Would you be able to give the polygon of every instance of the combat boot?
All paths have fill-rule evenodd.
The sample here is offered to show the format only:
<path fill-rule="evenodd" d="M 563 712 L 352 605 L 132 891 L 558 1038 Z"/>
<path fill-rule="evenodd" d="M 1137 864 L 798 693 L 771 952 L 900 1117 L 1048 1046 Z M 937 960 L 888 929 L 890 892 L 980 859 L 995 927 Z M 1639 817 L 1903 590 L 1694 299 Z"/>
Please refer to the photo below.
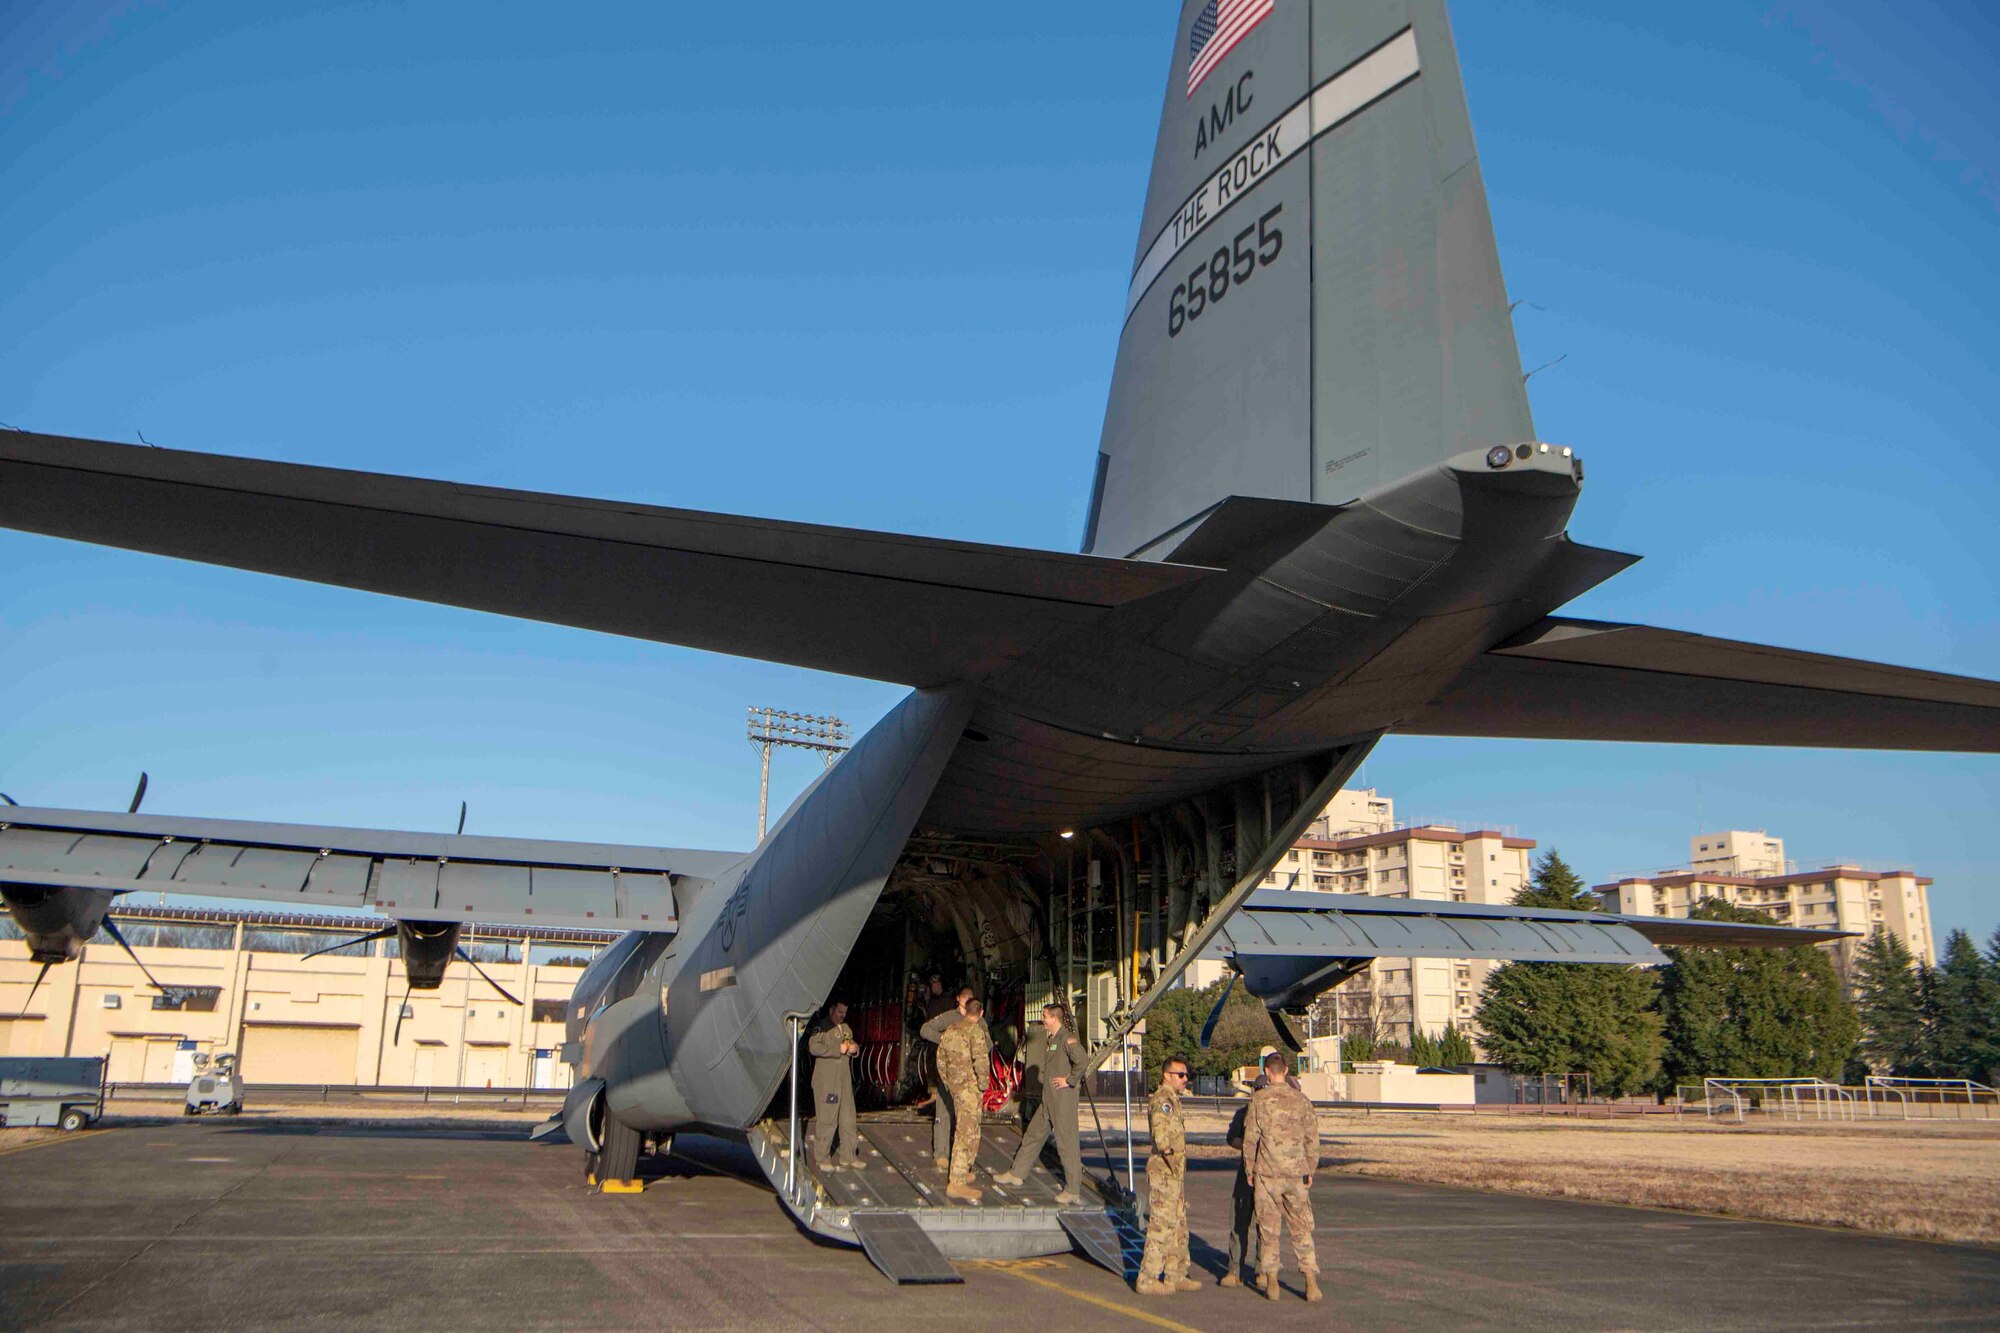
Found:
<path fill-rule="evenodd" d="M 948 1157 L 937 1157 L 933 1159 L 935 1168 L 941 1173 L 945 1173 L 949 1171 L 950 1162 Z"/>
<path fill-rule="evenodd" d="M 1235 1272 L 1230 1272 L 1223 1275 L 1219 1281 L 1218 1285 L 1223 1288 L 1239 1288 L 1243 1286 L 1242 1278 Z"/>
<path fill-rule="evenodd" d="M 1309 1302 L 1317 1302 L 1324 1299 L 1315 1274 L 1307 1274 L 1305 1278 L 1305 1300 Z"/>
<path fill-rule="evenodd" d="M 1282 1289 L 1280 1284 L 1274 1276 L 1264 1287 L 1265 1295 L 1272 1301 L 1279 1301 L 1282 1297 Z"/>
<path fill-rule="evenodd" d="M 945 1193 L 948 1197 L 970 1202 L 977 1202 L 982 1196 L 982 1190 L 957 1182 L 947 1183 Z"/>
<path fill-rule="evenodd" d="M 1018 1186 L 1024 1183 L 1023 1178 L 1010 1170 L 991 1177 L 996 1185 L 1010 1186 Z"/>
<path fill-rule="evenodd" d="M 1080 1203 L 1080 1196 L 1075 1190 L 1066 1189 L 1054 1196 L 1054 1202 L 1058 1205 L 1076 1205 Z"/>
<path fill-rule="evenodd" d="M 1142 1276 L 1135 1284 L 1135 1291 L 1140 1294 L 1151 1295 L 1162 1295 L 1169 1294 L 1174 1290 L 1169 1285 L 1156 1278 Z"/>
<path fill-rule="evenodd" d="M 1202 1284 L 1189 1277 L 1183 1276 L 1171 1284 L 1173 1290 L 1180 1292 L 1193 1292 L 1201 1290 Z"/>

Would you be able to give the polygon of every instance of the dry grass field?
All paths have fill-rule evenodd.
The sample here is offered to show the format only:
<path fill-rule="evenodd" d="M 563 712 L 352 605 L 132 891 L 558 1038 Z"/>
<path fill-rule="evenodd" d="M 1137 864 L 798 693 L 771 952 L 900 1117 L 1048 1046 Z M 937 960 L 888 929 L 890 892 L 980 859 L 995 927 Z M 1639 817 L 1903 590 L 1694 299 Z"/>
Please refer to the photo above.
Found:
<path fill-rule="evenodd" d="M 0 1156 L 9 1151 L 59 1136 L 59 1131 L 51 1128 L 21 1128 L 0 1128 Z"/>
<path fill-rule="evenodd" d="M 1536 1195 L 1683 1209 L 1769 1220 L 1829 1225 L 1921 1239 L 2000 1245 L 2000 1121 L 1717 1124 L 1666 1117 L 1610 1121 L 1429 1114 L 1374 1116 L 1322 1115 L 1324 1170 Z M 1200 1116 L 1189 1121 L 1206 1142 L 1191 1154 L 1224 1156 L 1221 1118 Z"/>

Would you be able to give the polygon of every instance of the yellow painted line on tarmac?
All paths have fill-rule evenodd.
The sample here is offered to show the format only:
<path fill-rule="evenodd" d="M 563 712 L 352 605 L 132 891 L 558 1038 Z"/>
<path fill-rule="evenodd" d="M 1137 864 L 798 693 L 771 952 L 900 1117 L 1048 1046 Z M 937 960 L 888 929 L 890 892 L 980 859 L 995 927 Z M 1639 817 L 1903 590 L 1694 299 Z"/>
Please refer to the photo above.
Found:
<path fill-rule="evenodd" d="M 1047 1261 L 1025 1260 L 985 1260 L 968 1262 L 965 1266 L 1001 1271 L 1097 1307 L 1138 1320 L 1147 1324 L 1184 1333 L 1201 1333 L 1197 1329 L 1128 1305 L 1073 1288 L 1028 1270 L 1045 1265 Z"/>
<path fill-rule="evenodd" d="M 73 1142 L 111 1131 L 104 1129 L 93 1129 L 57 1135 L 7 1147 L 0 1147 L 0 1157 L 16 1153 L 53 1145 Z"/>

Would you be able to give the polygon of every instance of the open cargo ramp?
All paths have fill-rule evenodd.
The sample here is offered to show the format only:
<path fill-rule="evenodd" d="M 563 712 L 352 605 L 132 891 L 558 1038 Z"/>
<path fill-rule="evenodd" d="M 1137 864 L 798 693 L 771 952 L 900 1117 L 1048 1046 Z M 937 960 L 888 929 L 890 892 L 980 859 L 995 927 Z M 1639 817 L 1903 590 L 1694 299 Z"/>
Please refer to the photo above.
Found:
<path fill-rule="evenodd" d="M 988 1119 L 983 1125 L 975 1182 L 983 1197 L 973 1204 L 945 1196 L 946 1175 L 931 1157 L 932 1122 L 928 1116 L 901 1110 L 864 1114 L 860 1119 L 862 1168 L 854 1171 L 820 1172 L 808 1142 L 801 1142 L 795 1164 L 789 1151 L 787 1122 L 773 1118 L 748 1131 L 749 1146 L 789 1212 L 812 1233 L 864 1248 L 888 1277 L 897 1282 L 951 1280 L 932 1276 L 904 1276 L 916 1269 L 914 1237 L 919 1234 L 942 1260 L 1025 1258 L 1071 1252 L 1076 1218 L 1102 1218 L 1112 1235 L 1131 1218 L 1089 1174 L 1079 1185 L 1080 1204 L 1056 1204 L 1060 1183 L 1047 1166 L 1038 1163 L 1019 1187 L 996 1185 L 989 1175 L 1007 1171 L 1020 1140 L 1020 1128 L 1010 1121 Z M 870 1242 L 899 1248 L 885 1260 Z"/>

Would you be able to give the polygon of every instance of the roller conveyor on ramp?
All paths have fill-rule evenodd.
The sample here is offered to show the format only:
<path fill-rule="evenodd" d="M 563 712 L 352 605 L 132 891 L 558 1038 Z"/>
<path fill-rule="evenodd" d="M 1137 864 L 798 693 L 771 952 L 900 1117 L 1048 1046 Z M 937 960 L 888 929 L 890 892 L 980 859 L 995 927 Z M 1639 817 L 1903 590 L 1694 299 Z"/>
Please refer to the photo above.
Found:
<path fill-rule="evenodd" d="M 1123 1275 L 1136 1268 L 1136 1256 L 1123 1253 L 1137 1233 L 1128 1210 L 1107 1199 L 1096 1181 L 1085 1178 L 1079 1204 L 1057 1204 L 1060 1181 L 1047 1165 L 1037 1164 L 1020 1187 L 998 1186 L 990 1177 L 1008 1170 L 1021 1137 L 1018 1123 L 990 1119 L 984 1123 L 974 1182 L 983 1195 L 976 1204 L 946 1197 L 947 1175 L 932 1158 L 932 1123 L 927 1114 L 891 1110 L 861 1117 L 861 1168 L 823 1172 L 813 1159 L 809 1130 L 803 1124 L 797 1159 L 789 1151 L 787 1122 L 768 1120 L 749 1130 L 749 1145 L 790 1213 L 811 1232 L 861 1247 L 886 1276 L 899 1284 L 956 1280 L 951 1260 L 1023 1258 L 1082 1250 L 1089 1258 Z"/>

